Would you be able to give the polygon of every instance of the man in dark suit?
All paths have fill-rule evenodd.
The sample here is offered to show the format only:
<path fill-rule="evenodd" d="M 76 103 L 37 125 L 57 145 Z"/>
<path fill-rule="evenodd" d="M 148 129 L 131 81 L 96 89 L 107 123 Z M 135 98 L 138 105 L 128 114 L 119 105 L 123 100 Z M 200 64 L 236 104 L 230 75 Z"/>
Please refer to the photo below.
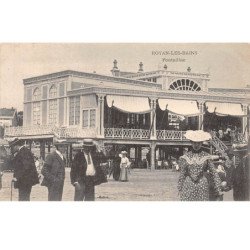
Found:
<path fill-rule="evenodd" d="M 234 153 L 239 156 L 240 161 L 238 165 L 234 170 L 233 175 L 233 196 L 235 201 L 249 201 L 249 174 L 249 166 L 250 168 L 249 161 L 249 157 L 250 145 L 249 147 L 250 142 L 248 142 L 248 146 L 243 144 L 239 145 L 235 150 L 234 148 Z"/>
<path fill-rule="evenodd" d="M 100 152 L 96 152 L 96 147 L 92 139 L 83 139 L 83 152 L 79 151 L 75 156 L 73 160 L 70 175 L 72 184 L 75 188 L 75 192 L 74 201 L 95 201 L 95 185 L 98 185 L 107 181 L 106 177 L 101 168 L 100 163 L 105 161 L 105 155 Z"/>
<path fill-rule="evenodd" d="M 11 150 L 13 155 L 14 155 L 12 162 L 14 170 L 13 180 L 12 180 L 14 183 L 14 187 L 18 189 L 19 193 L 19 201 L 30 201 L 30 197 L 32 186 L 38 184 L 39 182 L 38 174 L 36 168 L 34 160 L 34 157 L 30 150 L 24 146 L 24 142 L 23 141 L 16 138 L 15 140 L 10 143 Z"/>
<path fill-rule="evenodd" d="M 61 143 L 55 143 L 56 150 L 47 156 L 42 170 L 41 172 L 44 177 L 44 178 L 41 184 L 42 186 L 46 186 L 48 189 L 48 201 L 61 201 L 62 199 L 63 190 L 65 175 L 65 159 L 63 155 L 65 153 L 66 149 L 65 144 Z"/>

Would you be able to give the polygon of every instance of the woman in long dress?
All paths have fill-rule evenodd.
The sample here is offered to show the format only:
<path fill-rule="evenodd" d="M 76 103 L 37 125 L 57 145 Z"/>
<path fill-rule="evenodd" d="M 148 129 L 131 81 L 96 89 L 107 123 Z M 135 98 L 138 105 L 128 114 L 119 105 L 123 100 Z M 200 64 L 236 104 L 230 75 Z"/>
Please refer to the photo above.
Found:
<path fill-rule="evenodd" d="M 121 153 L 121 157 L 120 168 L 121 169 L 120 174 L 120 181 L 124 182 L 127 181 L 128 181 L 128 169 L 130 165 L 129 159 L 128 159 L 126 155 L 127 155 L 127 152 L 126 151 L 122 151 Z"/>
<path fill-rule="evenodd" d="M 120 158 L 119 153 L 116 153 L 116 154 L 113 160 L 113 177 L 115 181 L 118 181 L 120 177 L 120 173 L 121 169 L 120 170 L 121 156 Z"/>
<path fill-rule="evenodd" d="M 192 150 L 188 152 L 184 155 L 180 157 L 179 161 L 180 169 L 180 174 L 178 184 L 178 188 L 180 196 L 181 201 L 209 201 L 209 184 L 206 176 L 208 170 L 209 171 L 214 188 L 215 192 L 219 195 L 221 194 L 221 181 L 212 162 L 211 155 L 205 152 L 201 149 L 202 142 L 210 139 L 211 137 L 209 133 L 200 130 L 198 131 L 192 131 L 190 130 L 186 132 L 186 138 L 192 141 Z"/>

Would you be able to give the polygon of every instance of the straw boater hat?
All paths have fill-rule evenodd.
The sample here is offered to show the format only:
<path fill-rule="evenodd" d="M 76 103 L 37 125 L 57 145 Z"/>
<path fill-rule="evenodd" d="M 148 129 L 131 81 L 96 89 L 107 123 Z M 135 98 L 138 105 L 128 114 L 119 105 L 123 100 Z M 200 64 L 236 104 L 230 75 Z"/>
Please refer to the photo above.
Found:
<path fill-rule="evenodd" d="M 83 142 L 83 147 L 94 147 L 95 145 L 94 141 L 92 140 L 94 139 L 84 139 Z"/>
<path fill-rule="evenodd" d="M 70 143 L 66 140 L 56 139 L 54 139 L 53 144 L 56 146 L 64 145 L 68 145 Z"/>
<path fill-rule="evenodd" d="M 127 152 L 125 151 L 121 151 L 121 154 L 127 154 Z"/>
<path fill-rule="evenodd" d="M 238 152 L 247 152 L 248 150 L 248 145 L 246 143 L 243 143 L 239 144 L 233 144 L 232 147 L 233 152 L 237 153 Z"/>
<path fill-rule="evenodd" d="M 207 141 L 211 139 L 211 135 L 207 132 L 205 132 L 201 130 L 188 130 L 185 135 L 186 138 L 194 142 L 200 142 Z"/>

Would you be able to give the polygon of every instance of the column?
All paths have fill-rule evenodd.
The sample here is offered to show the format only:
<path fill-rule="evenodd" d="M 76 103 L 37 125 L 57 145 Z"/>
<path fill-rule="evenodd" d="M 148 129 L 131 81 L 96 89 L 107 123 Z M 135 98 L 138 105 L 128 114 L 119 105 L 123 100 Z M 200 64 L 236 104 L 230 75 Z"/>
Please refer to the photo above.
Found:
<path fill-rule="evenodd" d="M 151 142 L 151 149 L 150 154 L 151 152 L 151 158 L 150 156 L 151 160 L 151 170 L 155 170 L 155 159 L 156 153 L 155 155 L 156 143 L 155 142 Z"/>
<path fill-rule="evenodd" d="M 98 106 L 97 119 L 97 123 L 98 137 L 104 138 L 104 95 L 98 95 Z"/>
<path fill-rule="evenodd" d="M 151 132 L 150 139 L 156 139 L 156 99 L 150 99 L 150 106 L 151 110 L 150 117 L 150 124 Z"/>
<path fill-rule="evenodd" d="M 248 140 L 249 127 L 247 126 L 249 126 L 248 122 L 248 118 L 249 117 L 245 116 L 242 119 L 242 133 L 246 132 L 245 133 L 245 137 L 244 135 L 245 140 Z M 248 106 L 247 104 L 243 104 L 243 109 L 244 115 L 246 115 L 248 114 Z"/>
<path fill-rule="evenodd" d="M 40 158 L 41 156 L 44 161 L 45 159 L 45 142 L 46 141 L 42 140 L 40 142 Z"/>
<path fill-rule="evenodd" d="M 142 159 L 142 147 L 141 146 L 137 146 L 138 148 L 138 158 L 140 162 Z"/>
<path fill-rule="evenodd" d="M 50 153 L 51 147 L 51 143 L 49 141 L 48 143 L 48 153 Z"/>
<path fill-rule="evenodd" d="M 204 117 L 203 116 L 205 115 L 201 114 L 203 115 L 199 115 L 198 120 L 198 130 L 203 130 L 204 126 L 203 121 Z M 199 112 L 202 113 L 204 112 L 204 101 L 198 101 Z"/>
<path fill-rule="evenodd" d="M 69 147 L 69 159 L 70 165 L 71 167 L 71 163 L 73 159 L 72 154 L 73 149 L 72 148 L 72 144 L 70 144 Z"/>

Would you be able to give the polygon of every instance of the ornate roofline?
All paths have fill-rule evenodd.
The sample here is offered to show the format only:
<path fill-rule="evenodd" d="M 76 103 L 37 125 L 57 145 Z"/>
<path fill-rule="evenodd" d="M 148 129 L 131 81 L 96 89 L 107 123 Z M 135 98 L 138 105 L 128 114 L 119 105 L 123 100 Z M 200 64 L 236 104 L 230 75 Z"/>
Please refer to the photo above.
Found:
<path fill-rule="evenodd" d="M 177 71 L 159 70 L 155 70 L 157 71 L 152 71 L 136 73 L 130 75 L 126 75 L 126 78 L 139 78 L 150 77 L 148 76 L 153 77 L 153 75 L 158 76 L 168 75 L 172 76 L 170 75 L 176 76 L 174 75 L 189 77 L 202 77 L 204 79 L 209 79 L 209 74 L 203 73 L 199 73 L 185 72 Z"/>
<path fill-rule="evenodd" d="M 224 101 L 231 103 L 242 103 L 240 104 L 250 103 L 250 102 L 247 98 L 243 98 L 237 97 L 236 98 L 228 96 L 216 94 L 204 92 L 203 91 L 191 92 L 185 92 L 185 93 L 177 91 L 151 91 L 140 90 L 140 91 L 136 90 L 108 88 L 108 87 L 91 87 L 87 88 L 69 91 L 67 92 L 68 96 L 72 96 L 86 94 L 98 94 L 109 95 L 107 94 L 120 95 L 137 96 L 155 98 L 165 98 L 187 100 L 198 100 L 209 101 L 226 102 Z"/>
<path fill-rule="evenodd" d="M 53 78 L 58 78 L 70 76 L 75 76 L 89 78 L 89 79 L 104 80 L 108 81 L 124 83 L 137 85 L 139 86 L 143 86 L 161 88 L 161 84 L 158 84 L 146 81 L 139 80 L 129 79 L 122 77 L 118 77 L 102 75 L 94 73 L 89 73 L 76 71 L 70 70 L 65 70 L 67 71 L 63 71 L 44 75 L 23 79 L 23 84 L 25 85 L 34 83 L 38 81 L 43 81 L 50 80 Z"/>

